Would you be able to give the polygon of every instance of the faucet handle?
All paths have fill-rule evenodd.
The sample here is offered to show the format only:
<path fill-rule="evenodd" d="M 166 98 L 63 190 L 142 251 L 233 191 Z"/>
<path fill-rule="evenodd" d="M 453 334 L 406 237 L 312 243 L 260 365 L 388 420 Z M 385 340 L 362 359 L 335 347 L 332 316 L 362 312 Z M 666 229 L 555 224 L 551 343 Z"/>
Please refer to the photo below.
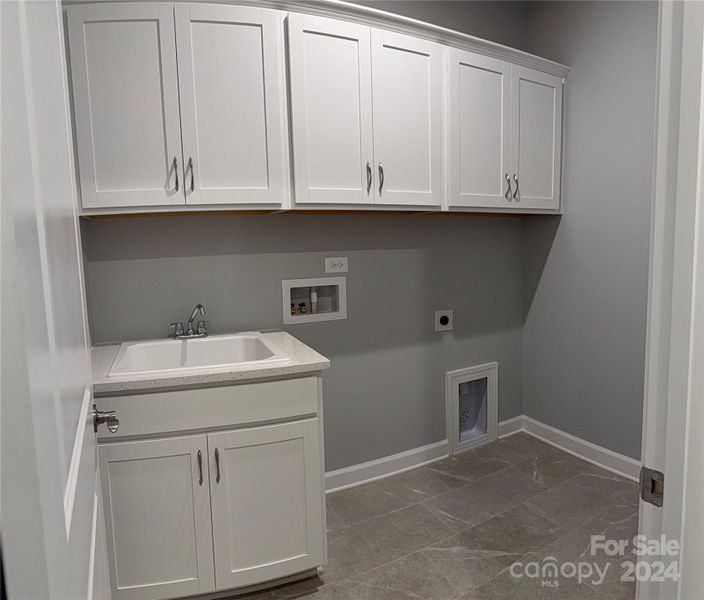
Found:
<path fill-rule="evenodd" d="M 179 321 L 180 322 L 175 322 L 170 324 L 170 330 L 169 337 L 175 337 L 182 336 L 184 333 L 184 328 L 183 323 Z"/>
<path fill-rule="evenodd" d="M 197 334 L 202 335 L 207 335 L 206 321 L 200 320 L 197 325 Z"/>

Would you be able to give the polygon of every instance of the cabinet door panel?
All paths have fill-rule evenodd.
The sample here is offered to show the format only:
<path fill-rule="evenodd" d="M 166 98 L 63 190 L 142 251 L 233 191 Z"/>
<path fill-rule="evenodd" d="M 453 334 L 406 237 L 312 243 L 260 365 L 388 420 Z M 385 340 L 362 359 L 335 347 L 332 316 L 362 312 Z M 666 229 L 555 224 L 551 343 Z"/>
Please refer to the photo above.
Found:
<path fill-rule="evenodd" d="M 412 37 L 375 29 L 372 29 L 372 71 L 374 147 L 377 181 L 375 202 L 382 204 L 421 205 L 440 205 L 443 197 L 442 116 L 441 68 L 443 47 L 439 45 Z M 383 169 L 383 187 L 381 180 L 380 164 Z"/>
<path fill-rule="evenodd" d="M 467 52 L 452 50 L 450 62 L 450 125 L 451 159 L 450 206 L 487 207 L 510 207 L 513 202 L 505 197 L 507 186 L 505 179 L 510 170 L 510 101 L 510 65 L 498 60 Z"/>
<path fill-rule="evenodd" d="M 217 590 L 246 585 L 281 577 L 315 567 L 323 563 L 323 512 L 318 419 L 227 432 L 208 434 L 212 499 L 212 511 Z M 216 481 L 219 463 L 220 482 Z"/>
<path fill-rule="evenodd" d="M 260 8 L 182 3 L 175 6 L 184 154 L 186 203 L 219 204 L 281 204 L 284 197 L 283 165 L 284 161 L 283 117 L 284 111 L 282 27 L 281 13 Z"/>
<path fill-rule="evenodd" d="M 296 203 L 351 204 L 372 203 L 374 194 L 368 187 L 366 162 L 373 163 L 370 56 L 370 31 L 368 27 L 340 21 L 297 14 L 289 14 L 289 39 L 291 82 L 291 105 Z"/>
<path fill-rule="evenodd" d="M 518 177 L 519 191 L 517 202 L 517 208 L 559 209 L 560 203 L 559 191 L 561 155 L 562 89 L 562 79 L 523 67 L 512 66 L 513 103 L 512 112 L 512 139 L 514 171 Z"/>
<path fill-rule="evenodd" d="M 207 471 L 207 441 L 205 435 L 188 437 L 148 440 L 100 445 L 99 450 L 113 598 L 154 599 L 208 592 L 214 590 L 214 578 L 210 513 L 210 499 Z M 200 469 L 197 456 L 200 450 L 204 482 L 200 484 Z"/>
<path fill-rule="evenodd" d="M 67 9 L 81 195 L 83 207 L 115 207 L 184 204 L 183 188 L 176 184 L 181 172 L 181 148 L 173 9 L 172 5 L 156 3 L 117 3 L 101 5 L 78 5 Z"/>

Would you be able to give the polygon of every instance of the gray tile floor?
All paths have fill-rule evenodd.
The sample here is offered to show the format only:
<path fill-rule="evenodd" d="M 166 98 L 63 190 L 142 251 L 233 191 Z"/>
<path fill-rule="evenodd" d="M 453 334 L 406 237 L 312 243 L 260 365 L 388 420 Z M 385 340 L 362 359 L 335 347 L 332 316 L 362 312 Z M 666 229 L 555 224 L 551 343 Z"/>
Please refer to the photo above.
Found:
<path fill-rule="evenodd" d="M 251 600 L 309 599 L 318 600 L 528 600 L 548 598 L 567 599 L 621 600 L 634 597 L 634 586 L 620 581 L 622 557 L 590 556 L 589 547 L 591 534 L 604 534 L 607 538 L 630 539 L 637 533 L 638 493 L 636 484 L 570 456 L 521 432 L 510 437 L 406 473 L 327 496 L 329 562 L 321 576 L 240 598 Z M 610 567 L 601 585 L 594 580 L 578 583 L 571 577 L 558 579 L 558 587 L 549 587 L 535 579 L 513 577 L 508 569 L 514 562 L 541 561 L 553 556 L 557 562 L 582 560 Z"/>

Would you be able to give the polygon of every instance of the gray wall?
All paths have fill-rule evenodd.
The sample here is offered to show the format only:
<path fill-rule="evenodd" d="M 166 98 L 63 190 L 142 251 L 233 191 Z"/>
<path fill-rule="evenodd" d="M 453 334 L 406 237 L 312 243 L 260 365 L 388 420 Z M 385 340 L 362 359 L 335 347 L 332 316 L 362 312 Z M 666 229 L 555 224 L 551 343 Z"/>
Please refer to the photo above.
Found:
<path fill-rule="evenodd" d="M 522 218 L 427 215 L 285 215 L 156 217 L 85 221 L 83 233 L 90 324 L 94 343 L 166 336 L 169 321 L 183 320 L 197 301 L 206 305 L 211 332 L 239 331 L 282 326 L 281 279 L 324 276 L 324 256 L 349 256 L 347 320 L 286 326 L 289 332 L 331 359 L 333 367 L 324 374 L 326 461 L 328 470 L 359 463 L 445 439 L 444 372 L 497 359 L 500 365 L 500 420 L 522 413 L 521 382 L 523 304 L 521 288 Z M 436 335 L 433 329 L 433 310 L 451 307 L 455 312 L 455 332 Z"/>
<path fill-rule="evenodd" d="M 639 457 L 643 390 L 654 118 L 655 68 L 658 8 L 656 2 L 540 2 L 531 6 L 531 51 L 571 66 L 565 97 L 565 129 L 562 195 L 565 213 L 558 227 L 555 219 L 533 218 L 525 220 L 527 318 L 524 331 L 524 410 L 527 415 L 605 447 L 633 457 Z"/>

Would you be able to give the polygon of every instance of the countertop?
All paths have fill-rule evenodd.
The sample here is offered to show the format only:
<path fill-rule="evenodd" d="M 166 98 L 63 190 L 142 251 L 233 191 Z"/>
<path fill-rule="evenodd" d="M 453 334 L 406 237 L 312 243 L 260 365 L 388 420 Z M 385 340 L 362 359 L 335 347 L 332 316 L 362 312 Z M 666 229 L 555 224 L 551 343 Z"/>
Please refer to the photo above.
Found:
<path fill-rule="evenodd" d="M 205 385 L 238 383 L 259 379 L 297 375 L 319 371 L 330 367 L 330 361 L 286 332 L 282 331 L 262 332 L 263 338 L 286 354 L 288 358 L 283 362 L 203 369 L 197 371 L 108 377 L 108 372 L 120 348 L 120 344 L 94 346 L 91 351 L 94 395 L 102 395 L 144 390 Z"/>

